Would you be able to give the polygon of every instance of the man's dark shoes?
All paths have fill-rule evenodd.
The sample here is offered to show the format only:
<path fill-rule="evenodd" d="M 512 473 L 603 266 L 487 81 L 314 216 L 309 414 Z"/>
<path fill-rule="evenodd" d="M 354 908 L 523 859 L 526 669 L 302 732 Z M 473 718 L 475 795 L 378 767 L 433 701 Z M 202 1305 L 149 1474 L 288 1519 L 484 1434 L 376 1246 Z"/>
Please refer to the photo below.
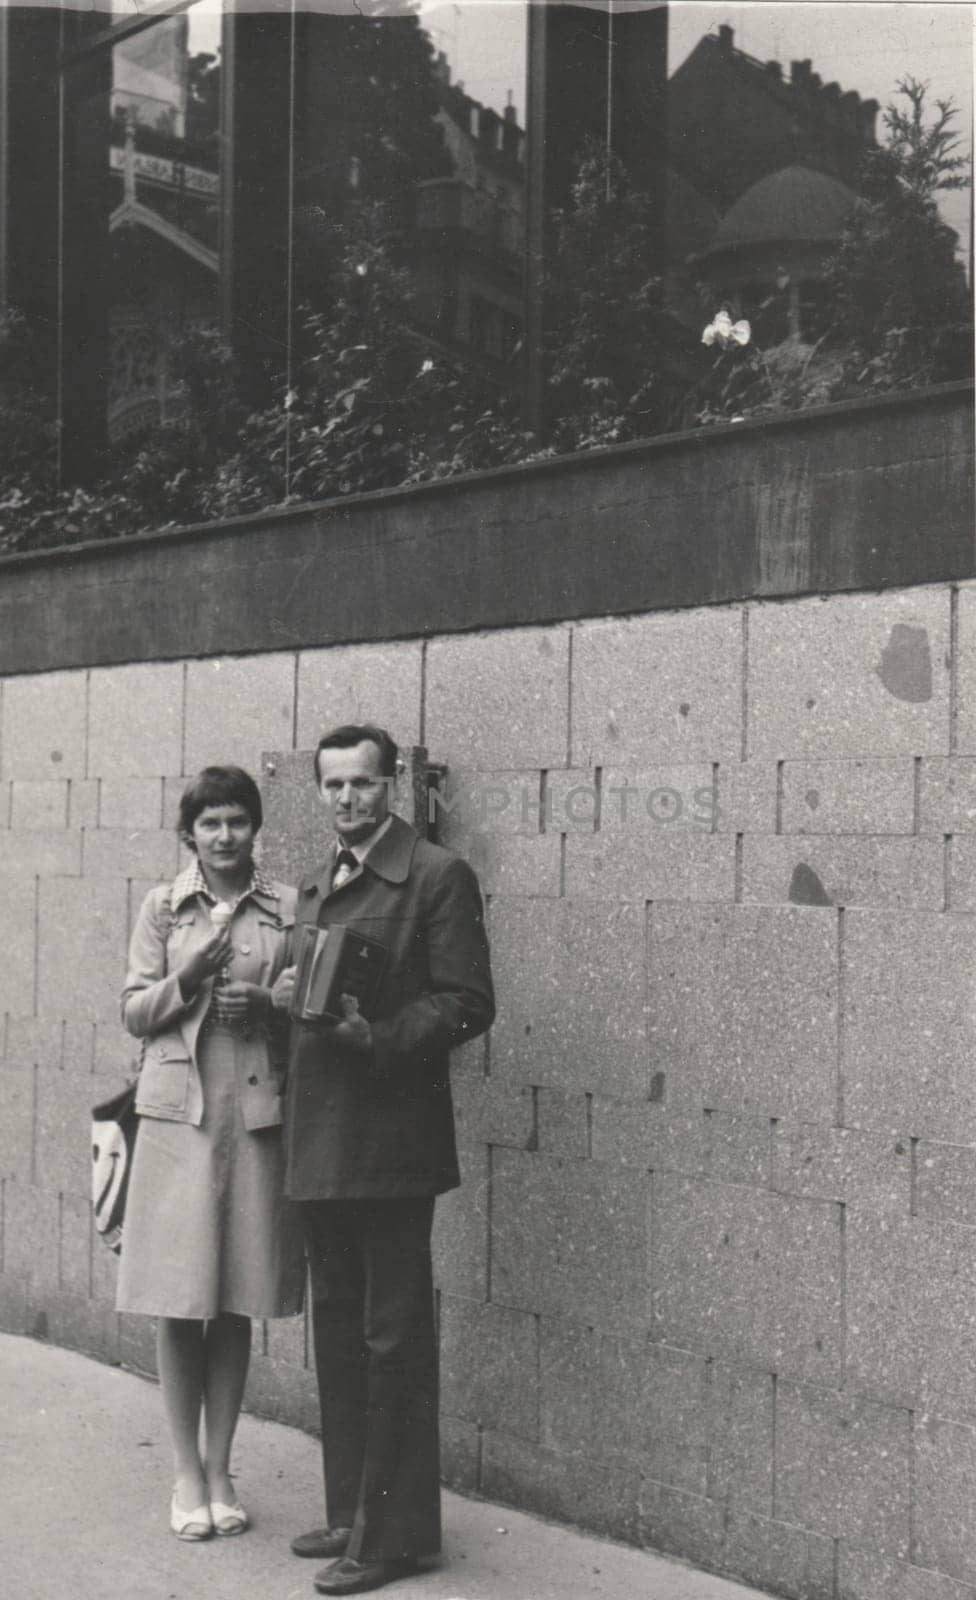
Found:
<path fill-rule="evenodd" d="M 389 1560 L 378 1559 L 361 1562 L 346 1556 L 317 1574 L 314 1581 L 315 1589 L 321 1594 L 341 1596 L 363 1593 L 377 1588 L 418 1571 L 418 1562 L 412 1558 Z"/>
<path fill-rule="evenodd" d="M 345 1552 L 351 1535 L 351 1528 L 338 1527 L 334 1528 L 325 1527 L 298 1536 L 291 1541 L 290 1548 L 295 1555 L 305 1558 L 332 1559 L 342 1556 Z"/>

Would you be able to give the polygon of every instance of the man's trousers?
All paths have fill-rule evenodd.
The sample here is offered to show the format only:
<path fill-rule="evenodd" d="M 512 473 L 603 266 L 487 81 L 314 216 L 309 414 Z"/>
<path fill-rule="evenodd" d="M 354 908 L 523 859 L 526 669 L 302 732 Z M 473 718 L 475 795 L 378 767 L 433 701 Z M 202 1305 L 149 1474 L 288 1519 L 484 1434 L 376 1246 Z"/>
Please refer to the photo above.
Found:
<path fill-rule="evenodd" d="M 301 1202 L 311 1279 L 315 1359 L 319 1393 L 328 1525 L 353 1529 L 347 1553 L 360 1561 L 428 1556 L 440 1550 L 440 1503 L 437 1359 L 430 1246 L 434 1198 L 324 1200 Z"/>

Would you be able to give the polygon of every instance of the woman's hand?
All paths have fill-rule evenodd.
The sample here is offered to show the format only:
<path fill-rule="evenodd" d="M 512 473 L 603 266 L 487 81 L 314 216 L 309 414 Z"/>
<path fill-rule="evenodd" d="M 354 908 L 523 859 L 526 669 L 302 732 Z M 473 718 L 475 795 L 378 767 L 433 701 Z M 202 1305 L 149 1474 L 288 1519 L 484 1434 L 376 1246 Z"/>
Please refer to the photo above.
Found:
<path fill-rule="evenodd" d="M 229 964 L 234 952 L 228 926 L 207 929 L 203 937 L 190 942 L 179 954 L 178 974 L 181 991 L 185 1000 L 191 1000 L 206 979 L 216 974 Z"/>
<path fill-rule="evenodd" d="M 257 984 L 241 980 L 230 982 L 217 988 L 214 993 L 213 1003 L 217 1015 L 220 1020 L 235 1026 L 255 1025 L 265 1019 L 271 1003 L 271 993 L 269 989 Z"/>

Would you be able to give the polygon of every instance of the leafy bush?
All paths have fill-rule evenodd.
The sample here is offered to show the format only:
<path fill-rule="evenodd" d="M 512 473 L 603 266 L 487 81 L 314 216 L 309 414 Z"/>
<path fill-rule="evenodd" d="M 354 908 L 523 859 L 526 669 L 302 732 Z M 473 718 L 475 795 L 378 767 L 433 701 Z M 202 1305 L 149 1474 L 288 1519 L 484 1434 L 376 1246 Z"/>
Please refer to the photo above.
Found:
<path fill-rule="evenodd" d="M 337 227 L 325 310 L 304 309 L 290 377 L 281 380 L 274 404 L 244 420 L 236 445 L 204 488 L 204 512 L 215 517 L 295 500 L 327 498 L 434 478 L 524 458 L 530 446 L 514 408 L 481 371 L 449 355 L 415 330 L 409 276 L 397 263 L 380 207 L 364 203 Z"/>

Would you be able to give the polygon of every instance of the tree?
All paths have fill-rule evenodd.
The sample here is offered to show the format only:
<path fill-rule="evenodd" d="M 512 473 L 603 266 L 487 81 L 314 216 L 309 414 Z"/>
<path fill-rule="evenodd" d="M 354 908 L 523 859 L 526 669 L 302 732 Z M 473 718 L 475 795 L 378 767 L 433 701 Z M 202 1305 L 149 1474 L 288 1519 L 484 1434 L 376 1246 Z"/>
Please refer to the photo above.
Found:
<path fill-rule="evenodd" d="M 965 186 L 969 162 L 956 153 L 959 141 L 952 127 L 957 112 L 950 101 L 937 101 L 935 121 L 926 121 L 926 85 L 907 77 L 897 87 L 908 106 L 889 105 L 883 116 L 889 136 L 885 147 L 869 152 L 862 167 L 861 197 L 850 215 L 827 281 L 834 305 L 833 340 L 847 342 L 862 382 L 877 387 L 927 384 L 967 375 L 971 367 L 972 319 L 963 271 L 956 257 L 956 236 L 939 215 L 935 198 L 938 191 Z"/>
<path fill-rule="evenodd" d="M 297 279 L 300 296 L 316 306 L 327 306 L 323 280 L 335 270 L 343 248 L 342 223 L 354 220 L 362 203 L 383 205 L 388 221 L 401 227 L 411 220 L 418 183 L 452 173 L 438 116 L 441 100 L 432 44 L 412 5 L 363 4 L 350 14 L 325 14 L 326 7 L 304 17 L 304 58 L 297 80 L 297 126 L 300 131 L 296 221 L 298 234 Z"/>
<path fill-rule="evenodd" d="M 647 265 L 656 260 L 659 228 L 650 199 L 634 187 L 621 161 L 598 143 L 584 147 L 568 204 L 555 220 L 554 269 L 547 285 L 547 350 L 550 430 L 556 449 L 572 449 L 646 436 L 683 424 L 685 395 L 702 367 L 697 332 L 690 333 L 665 306 L 662 280 Z"/>
<path fill-rule="evenodd" d="M 907 109 L 890 102 L 883 115 L 883 121 L 889 133 L 888 150 L 898 163 L 901 179 L 912 192 L 924 200 L 933 200 L 938 191 L 963 189 L 968 185 L 970 162 L 958 152 L 962 140 L 952 127 L 957 112 L 952 100 L 935 102 L 937 117 L 928 127 L 925 122 L 925 101 L 929 85 L 909 76 L 898 83 L 897 89 L 908 101 Z"/>

